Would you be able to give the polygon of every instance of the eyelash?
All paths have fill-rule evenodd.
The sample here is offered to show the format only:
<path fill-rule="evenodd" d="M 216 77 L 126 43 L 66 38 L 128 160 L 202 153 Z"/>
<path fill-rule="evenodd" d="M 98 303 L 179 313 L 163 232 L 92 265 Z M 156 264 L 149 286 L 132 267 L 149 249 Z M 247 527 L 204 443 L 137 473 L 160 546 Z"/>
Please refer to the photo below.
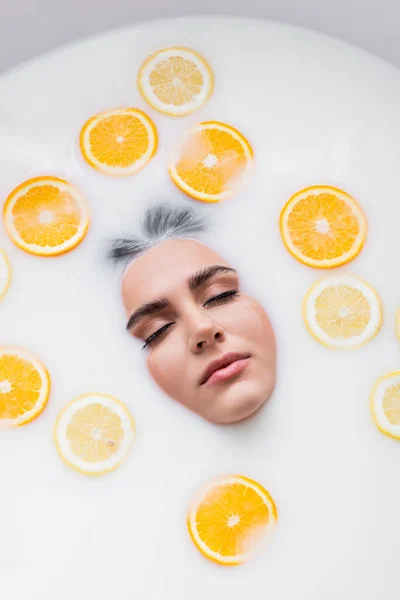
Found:
<path fill-rule="evenodd" d="M 239 296 L 238 290 L 231 290 L 220 294 L 208 300 L 204 305 L 205 306 L 211 303 L 227 302 L 233 300 Z M 145 340 L 145 344 L 143 345 L 142 349 L 144 349 L 151 346 L 156 340 L 161 335 L 172 325 L 172 323 L 168 323 L 154 333 Z"/>

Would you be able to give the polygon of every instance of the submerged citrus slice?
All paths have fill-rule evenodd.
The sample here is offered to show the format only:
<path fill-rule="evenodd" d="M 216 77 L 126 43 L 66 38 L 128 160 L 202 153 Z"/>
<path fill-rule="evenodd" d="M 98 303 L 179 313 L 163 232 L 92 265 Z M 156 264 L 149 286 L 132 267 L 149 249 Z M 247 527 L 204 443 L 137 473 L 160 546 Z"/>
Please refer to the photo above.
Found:
<path fill-rule="evenodd" d="M 285 245 L 291 254 L 301 262 L 312 267 L 331 268 L 347 263 L 356 257 L 361 250 L 366 238 L 367 226 L 366 218 L 361 208 L 355 200 L 345 192 L 330 186 L 314 186 L 303 189 L 292 196 L 282 211 L 280 221 L 281 235 Z"/>
<path fill-rule="evenodd" d="M 277 520 L 277 512 L 275 504 L 269 493 L 258 483 L 242 476 L 235 475 L 216 479 L 203 488 L 192 502 L 188 516 L 188 527 L 190 535 L 195 545 L 208 558 L 223 565 L 237 565 L 247 559 L 269 527 Z"/>
<path fill-rule="evenodd" d="M 89 211 L 86 202 L 77 188 L 66 181 L 55 177 L 48 176 L 30 179 L 22 183 L 10 194 L 5 203 L 3 215 L 6 229 L 10 237 L 17 246 L 31 254 L 48 256 L 62 254 L 76 247 L 82 240 L 86 234 L 89 226 Z"/>
<path fill-rule="evenodd" d="M 50 389 L 50 378 L 47 370 L 41 362 L 28 351 L 14 346 L 0 346 L 0 426 L 14 427 L 28 423 L 37 417 L 44 409 L 48 401 Z"/>
<path fill-rule="evenodd" d="M 174 116 L 182 116 L 193 112 L 202 106 L 213 92 L 213 73 L 205 59 L 192 49 L 180 47 L 170 47 L 158 51 L 151 55 L 143 62 L 138 75 L 138 86 L 141 93 L 149 104 L 154 108 L 163 113 Z"/>
<path fill-rule="evenodd" d="M 396 329 L 396 333 L 399 341 L 400 341 L 400 307 L 397 311 L 396 316 L 396 321 L 395 325 Z"/>
<path fill-rule="evenodd" d="M 65 407 L 58 417 L 54 431 L 55 444 L 63 460 L 71 467 L 84 474 L 91 475 L 101 475 L 116 469 L 125 457 L 133 442 L 135 433 L 134 421 L 127 408 L 124 404 L 115 398 L 105 394 L 93 393 L 76 398 Z"/>
<path fill-rule="evenodd" d="M 382 322 L 382 306 L 379 296 L 371 286 L 355 277 L 342 274 L 320 280 L 313 285 L 305 296 L 303 307 L 303 313 L 306 324 L 312 336 L 321 343 L 331 348 L 344 349 L 360 347 L 376 336 L 380 329 Z"/>
<path fill-rule="evenodd" d="M 86 122 L 81 131 L 80 138 L 80 145 L 82 153 L 87 162 L 97 170 L 109 175 L 120 176 L 132 175 L 147 165 L 156 152 L 158 140 L 157 131 L 153 122 L 144 112 L 134 108 L 124 108 L 100 113 L 94 116 Z"/>
<path fill-rule="evenodd" d="M 0 248 L 0 301 L 4 297 L 8 290 L 10 284 L 11 278 L 11 268 L 6 252 Z"/>
<path fill-rule="evenodd" d="M 248 172 L 253 158 L 253 151 L 249 143 L 243 135 L 233 127 L 227 124 L 215 121 L 207 121 L 199 124 L 191 131 L 186 136 L 182 146 L 174 157 L 169 169 L 170 175 L 175 184 L 183 191 L 195 199 L 207 202 L 217 202 L 231 195 Z"/>
<path fill-rule="evenodd" d="M 396 371 L 380 378 L 374 386 L 371 396 L 371 409 L 374 421 L 378 427 L 382 432 L 395 438 L 400 440 L 400 371 Z"/>

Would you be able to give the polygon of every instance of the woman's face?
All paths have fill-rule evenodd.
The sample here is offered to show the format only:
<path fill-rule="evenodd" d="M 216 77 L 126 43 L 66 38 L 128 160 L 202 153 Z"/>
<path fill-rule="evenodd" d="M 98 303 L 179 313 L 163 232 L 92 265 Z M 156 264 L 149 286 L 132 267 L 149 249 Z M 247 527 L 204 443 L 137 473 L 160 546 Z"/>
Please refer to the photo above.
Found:
<path fill-rule="evenodd" d="M 217 423 L 231 423 L 248 417 L 261 407 L 274 389 L 276 370 L 276 354 L 274 334 L 268 317 L 262 306 L 253 298 L 241 291 L 238 273 L 208 246 L 199 241 L 189 239 L 165 240 L 133 261 L 123 277 L 122 294 L 128 320 L 128 328 L 134 337 L 142 340 L 150 374 L 157 384 L 171 397 L 208 420 Z M 221 364 L 211 363 L 221 359 Z"/>

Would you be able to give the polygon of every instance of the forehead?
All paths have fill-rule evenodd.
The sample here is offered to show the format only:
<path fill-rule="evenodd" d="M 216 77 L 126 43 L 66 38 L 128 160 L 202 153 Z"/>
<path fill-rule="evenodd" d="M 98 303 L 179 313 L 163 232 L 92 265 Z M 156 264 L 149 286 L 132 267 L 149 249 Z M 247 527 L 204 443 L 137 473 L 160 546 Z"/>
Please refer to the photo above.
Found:
<path fill-rule="evenodd" d="M 204 267 L 215 264 L 230 266 L 224 259 L 207 245 L 197 240 L 180 239 L 165 241 L 150 249 L 133 261 L 125 273 L 122 284 L 122 293 L 125 306 L 131 310 L 137 304 L 148 301 L 161 294 L 164 295 L 182 285 L 190 275 Z"/>

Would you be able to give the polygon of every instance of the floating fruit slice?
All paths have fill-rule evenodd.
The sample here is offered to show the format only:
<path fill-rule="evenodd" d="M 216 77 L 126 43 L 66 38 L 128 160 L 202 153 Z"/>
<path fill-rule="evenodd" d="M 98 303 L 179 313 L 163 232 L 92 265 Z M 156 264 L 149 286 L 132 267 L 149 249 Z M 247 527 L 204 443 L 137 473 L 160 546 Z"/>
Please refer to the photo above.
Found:
<path fill-rule="evenodd" d="M 400 438 L 400 371 L 396 371 L 380 378 L 374 386 L 371 396 L 371 409 L 374 421 L 380 430 L 384 433 L 399 440 Z"/>
<path fill-rule="evenodd" d="M 183 116 L 193 112 L 199 108 L 207 101 L 213 90 L 213 73 L 205 59 L 192 49 L 180 47 L 170 47 L 156 52 L 148 57 L 141 66 L 138 77 L 138 86 L 141 93 L 148 103 L 154 108 L 163 113 L 174 116 Z"/>
<path fill-rule="evenodd" d="M 0 346 L 0 426 L 14 427 L 26 424 L 36 418 L 44 409 L 48 401 L 50 390 L 50 378 L 47 370 L 41 362 L 28 351 L 14 346 Z"/>
<path fill-rule="evenodd" d="M 80 145 L 82 153 L 87 162 L 97 170 L 109 175 L 124 176 L 135 174 L 147 165 L 156 152 L 158 141 L 157 131 L 153 122 L 144 112 L 133 108 L 124 108 L 100 113 L 94 116 L 86 122 L 81 131 L 80 138 Z"/>
<path fill-rule="evenodd" d="M 82 240 L 86 234 L 89 226 L 89 211 L 86 202 L 77 188 L 66 181 L 55 177 L 48 176 L 29 179 L 18 186 L 8 197 L 5 204 L 3 214 L 6 229 L 13 242 L 22 249 L 31 254 L 50 256 L 64 253 L 76 247 Z"/>
<path fill-rule="evenodd" d="M 342 274 L 320 280 L 311 287 L 304 299 L 303 312 L 305 322 L 312 336 L 321 343 L 331 348 L 344 349 L 360 347 L 376 336 L 380 329 L 382 322 L 382 306 L 379 296 L 371 286 L 355 277 Z"/>
<path fill-rule="evenodd" d="M 243 476 L 234 475 L 216 479 L 207 485 L 192 502 L 188 516 L 188 527 L 190 535 L 195 545 L 208 558 L 223 565 L 238 565 L 248 558 L 260 539 L 277 519 L 277 512 L 275 504 L 269 493 L 259 484 Z"/>
<path fill-rule="evenodd" d="M 101 475 L 116 469 L 125 457 L 133 442 L 135 433 L 135 426 L 134 421 L 127 408 L 123 403 L 109 395 L 97 393 L 93 393 L 76 398 L 63 409 L 56 422 L 54 433 L 55 444 L 63 460 L 71 467 L 84 474 L 91 475 Z"/>
<path fill-rule="evenodd" d="M 10 284 L 11 278 L 11 268 L 6 252 L 0 248 L 0 301 L 4 297 L 8 290 Z"/>
<path fill-rule="evenodd" d="M 230 125 L 215 121 L 207 121 L 199 124 L 191 131 L 187 135 L 182 146 L 173 160 L 169 170 L 171 178 L 178 187 L 193 198 L 207 202 L 217 202 L 230 196 L 248 173 L 252 163 L 253 151 L 249 143 L 243 135 Z"/>
<path fill-rule="evenodd" d="M 292 196 L 282 211 L 280 221 L 281 235 L 285 245 L 291 254 L 302 263 L 316 268 L 332 268 L 349 262 L 359 254 L 365 241 L 367 230 L 367 221 L 362 209 L 352 197 L 342 190 L 329 186 L 314 186 L 303 189 Z"/>

